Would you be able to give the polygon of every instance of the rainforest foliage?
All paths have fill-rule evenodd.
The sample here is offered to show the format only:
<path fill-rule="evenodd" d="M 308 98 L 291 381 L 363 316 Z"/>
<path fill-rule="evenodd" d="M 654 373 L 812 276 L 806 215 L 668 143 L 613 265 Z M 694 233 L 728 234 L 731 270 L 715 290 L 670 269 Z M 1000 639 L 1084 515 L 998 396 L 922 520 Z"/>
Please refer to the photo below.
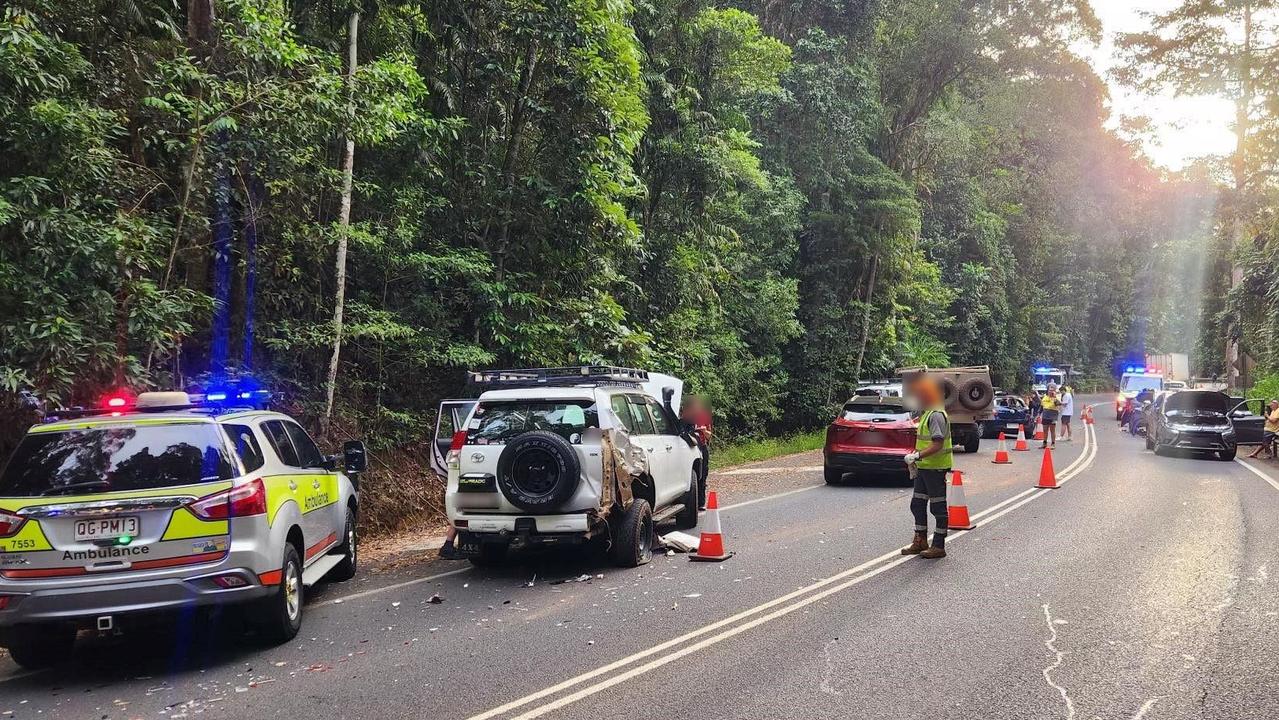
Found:
<path fill-rule="evenodd" d="M 229 0 L 13 1 L 0 18 L 0 404 L 7 408 L 6 438 L 25 428 L 14 409 L 21 389 L 56 403 L 87 403 L 109 388 L 195 386 L 216 374 L 254 372 L 282 392 L 289 407 L 323 429 L 328 371 L 339 339 L 333 423 L 384 450 L 413 447 L 431 433 L 437 401 L 462 393 L 466 368 L 611 363 L 673 372 L 710 399 L 725 436 L 791 432 L 823 424 L 859 378 L 888 377 L 902 364 L 990 364 L 999 384 L 1020 387 L 1035 362 L 1068 363 L 1101 377 L 1127 352 L 1184 350 L 1229 325 L 1274 351 L 1277 314 L 1252 314 L 1243 292 L 1277 303 L 1273 235 L 1261 203 L 1229 210 L 1248 240 L 1244 288 L 1228 294 L 1231 247 L 1206 257 L 1195 248 L 1224 231 L 1211 167 L 1175 174 L 1153 168 L 1134 140 L 1109 129 L 1106 86 L 1076 50 L 1099 39 L 1099 24 L 1086 0 L 440 0 L 434 2 Z M 1150 74 L 1173 59 L 1131 37 L 1133 83 L 1188 83 L 1197 66 Z M 1249 110 L 1276 108 L 1263 82 Z M 1261 152 L 1240 173 L 1265 170 Z M 1274 140 L 1263 122 L 1255 143 Z"/>

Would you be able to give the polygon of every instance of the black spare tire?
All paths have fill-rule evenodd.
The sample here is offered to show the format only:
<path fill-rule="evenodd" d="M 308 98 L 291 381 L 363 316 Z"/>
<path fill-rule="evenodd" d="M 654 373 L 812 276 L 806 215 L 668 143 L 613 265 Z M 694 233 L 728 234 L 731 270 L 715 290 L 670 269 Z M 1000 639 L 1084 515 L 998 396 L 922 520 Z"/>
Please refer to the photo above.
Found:
<path fill-rule="evenodd" d="M 953 381 L 948 378 L 939 378 L 938 383 L 943 397 L 944 407 L 952 407 L 956 400 L 956 387 Z"/>
<path fill-rule="evenodd" d="M 570 499 L 578 487 L 581 472 L 579 459 L 571 444 L 561 436 L 547 431 L 532 431 L 518 436 L 507 443 L 498 460 L 496 483 L 507 500 L 517 507 L 530 512 L 548 511 Z"/>
<path fill-rule="evenodd" d="M 993 387 L 982 378 L 970 378 L 961 384 L 958 390 L 958 403 L 970 411 L 982 410 L 990 405 L 993 399 Z"/>

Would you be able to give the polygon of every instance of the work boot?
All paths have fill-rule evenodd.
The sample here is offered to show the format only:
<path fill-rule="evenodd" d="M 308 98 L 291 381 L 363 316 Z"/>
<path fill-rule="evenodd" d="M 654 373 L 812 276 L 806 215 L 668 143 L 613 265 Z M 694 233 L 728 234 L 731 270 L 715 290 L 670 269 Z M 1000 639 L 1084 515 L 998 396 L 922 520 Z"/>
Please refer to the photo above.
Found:
<path fill-rule="evenodd" d="M 924 553 L 928 550 L 928 545 L 925 533 L 916 532 L 912 542 L 909 546 L 902 549 L 900 554 L 907 555 L 916 555 Z"/>
<path fill-rule="evenodd" d="M 946 557 L 946 553 L 943 546 L 930 546 L 919 553 L 920 558 L 933 559 L 938 559 Z"/>

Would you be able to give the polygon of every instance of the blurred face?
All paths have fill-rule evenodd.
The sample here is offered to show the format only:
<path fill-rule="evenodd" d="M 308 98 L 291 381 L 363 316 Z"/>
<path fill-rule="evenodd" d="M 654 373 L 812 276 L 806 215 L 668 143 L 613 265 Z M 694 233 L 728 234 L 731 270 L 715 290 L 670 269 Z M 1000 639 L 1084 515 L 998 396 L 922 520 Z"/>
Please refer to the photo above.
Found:
<path fill-rule="evenodd" d="M 1271 400 L 1269 407 L 1272 412 L 1279 409 L 1279 400 Z"/>
<path fill-rule="evenodd" d="M 915 401 L 916 405 L 920 410 L 940 406 L 942 397 L 939 384 L 932 377 L 924 377 L 910 384 L 906 389 L 907 395 Z"/>

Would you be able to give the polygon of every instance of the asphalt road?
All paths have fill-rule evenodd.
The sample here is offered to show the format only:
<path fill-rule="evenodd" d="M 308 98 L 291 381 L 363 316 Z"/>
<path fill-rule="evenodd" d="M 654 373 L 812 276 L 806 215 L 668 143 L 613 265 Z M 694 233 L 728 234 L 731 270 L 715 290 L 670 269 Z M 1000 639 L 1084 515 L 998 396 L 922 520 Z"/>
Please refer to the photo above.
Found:
<path fill-rule="evenodd" d="M 1054 458 L 1062 489 L 1036 491 L 1040 453 L 1014 453 L 1012 465 L 991 465 L 992 441 L 976 455 L 957 455 L 977 529 L 952 535 L 946 560 L 929 561 L 896 554 L 910 536 L 909 488 L 886 479 L 830 488 L 821 482 L 820 453 L 807 453 L 716 473 L 727 547 L 737 555 L 721 565 L 663 556 L 635 571 L 583 564 L 564 554 L 536 558 L 496 571 L 436 560 L 317 589 L 310 599 L 302 635 L 289 645 L 265 649 L 246 641 L 233 622 L 180 622 L 141 636 L 82 638 L 74 658 L 54 670 L 28 674 L 0 659 L 0 718 L 471 718 L 989 718 L 1271 718 L 1279 701 L 1279 606 L 1276 601 L 1279 472 L 1270 466 L 1185 457 L 1156 457 L 1099 413 L 1094 438 L 1059 444 Z"/>

